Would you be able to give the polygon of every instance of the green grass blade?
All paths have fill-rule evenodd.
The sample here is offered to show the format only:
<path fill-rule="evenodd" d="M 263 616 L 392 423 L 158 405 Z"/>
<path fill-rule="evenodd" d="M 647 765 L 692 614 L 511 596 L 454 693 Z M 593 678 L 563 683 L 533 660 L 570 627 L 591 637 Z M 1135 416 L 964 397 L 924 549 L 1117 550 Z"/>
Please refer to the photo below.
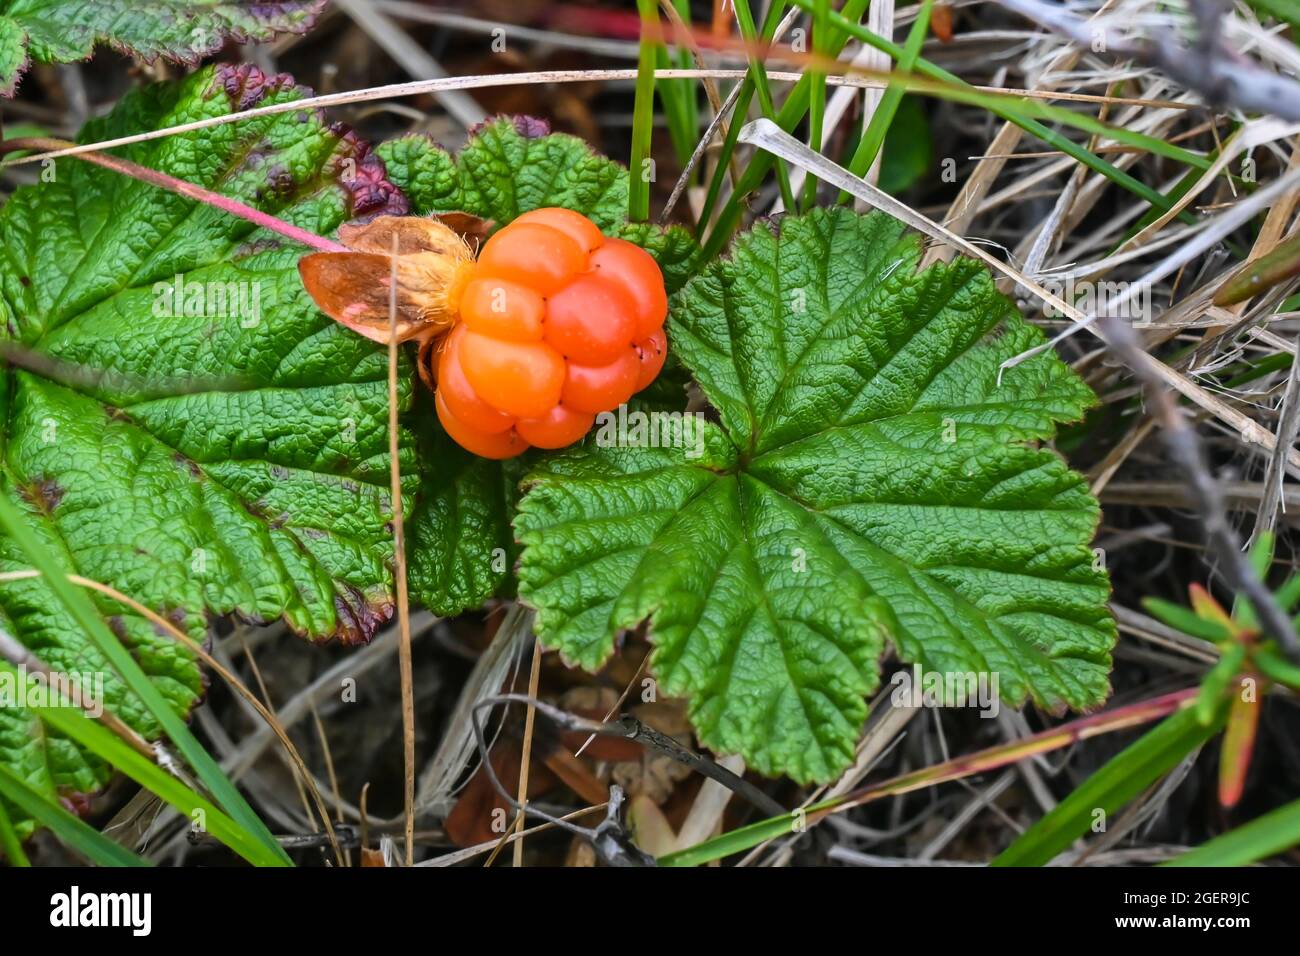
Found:
<path fill-rule="evenodd" d="M 855 176 L 862 178 L 866 176 L 882 147 L 905 91 L 905 85 L 890 82 L 856 148 L 847 167 Z M 923 0 L 898 61 L 898 70 L 909 74 L 914 68 L 929 27 L 933 0 Z M 846 191 L 841 191 L 837 201 L 846 204 L 851 198 Z"/>
<path fill-rule="evenodd" d="M 125 743 L 122 739 L 74 707 L 28 703 L 29 708 L 47 724 L 83 746 L 193 820 L 197 811 L 201 811 L 205 831 L 252 864 L 259 866 L 290 866 L 286 853 L 277 844 L 272 848 L 266 847 L 260 837 L 172 775 Z M 19 676 L 17 670 L 6 661 L 0 661 L 0 670 Z"/>
<path fill-rule="evenodd" d="M 692 867 L 704 865 L 750 849 L 762 843 L 797 831 L 797 825 L 810 813 L 833 805 L 838 801 L 829 801 L 807 807 L 803 812 L 796 811 L 764 820 L 725 833 L 678 851 L 659 857 L 656 862 L 660 867 Z"/>
<path fill-rule="evenodd" d="M 1300 799 L 1259 817 L 1247 824 L 1213 839 L 1188 853 L 1161 864 L 1168 867 L 1222 867 L 1247 865 L 1282 852 L 1300 842 Z"/>
<path fill-rule="evenodd" d="M 727 135 L 720 150 L 718 160 L 699 220 L 701 224 L 710 222 L 720 192 L 725 173 L 735 149 L 739 130 L 744 124 L 754 92 L 752 79 L 747 72 L 742 84 Z M 780 119 L 797 114 L 800 118 L 806 109 L 809 84 L 808 77 L 804 76 L 795 84 L 781 110 Z M 784 3 L 775 3 L 770 6 L 763 25 L 762 36 L 764 42 L 772 41 L 784 11 Z M 849 39 L 848 34 L 832 25 L 829 30 L 827 55 L 837 57 Z M 840 15 L 856 21 L 866 11 L 870 0 L 847 0 Z M 764 164 L 758 177 L 742 176 L 748 190 L 756 187 L 769 166 Z M 767 163 L 771 158 L 759 153 L 750 163 Z M 743 196 L 737 187 L 737 194 Z"/>
<path fill-rule="evenodd" d="M 913 87 L 919 92 L 927 92 L 984 107 L 1058 149 L 1065 152 L 1116 182 L 1136 191 L 1154 205 L 1167 209 L 1173 204 L 1167 198 L 1079 145 L 1037 122 L 1043 119 L 1072 126 L 1083 131 L 1107 137 L 1200 169 L 1209 169 L 1210 162 L 1205 157 L 1154 137 L 1109 125 L 1091 116 L 1047 104 L 1040 100 L 989 93 L 977 90 L 959 77 L 918 56 L 914 71 L 924 78 L 954 87 L 946 90 L 927 83 Z M 904 53 L 904 48 L 831 11 L 832 22 L 855 38 L 900 60 Z M 809 11 L 814 0 L 789 0 L 794 5 Z"/>
<path fill-rule="evenodd" d="M 30 867 L 30 862 L 23 849 L 2 800 L 0 800 L 0 852 L 12 867 Z M 0 783 L 0 796 L 4 793 L 2 781 Z M 9 772 L 0 767 L 0 771 Z"/>
<path fill-rule="evenodd" d="M 1108 817 L 1177 765 L 1186 756 L 1204 743 L 1222 727 L 1227 709 L 1221 706 L 1210 726 L 1200 724 L 1194 708 L 1186 708 L 1171 715 L 1103 766 L 1050 812 L 1040 819 L 991 862 L 991 866 L 1042 866 L 1065 850 L 1093 826 L 1095 809 L 1103 809 Z"/>
<path fill-rule="evenodd" d="M 629 165 L 628 218 L 634 222 L 646 221 L 649 217 L 650 178 L 647 174 L 646 161 L 651 157 L 651 140 L 653 131 L 655 82 L 654 72 L 660 48 L 653 38 L 658 22 L 656 0 L 636 0 L 642 23 L 642 32 L 638 62 Z"/>
<path fill-rule="evenodd" d="M 54 802 L 46 798 L 7 768 L 0 766 L 0 794 L 48 829 L 67 847 L 96 865 L 119 867 L 146 867 L 152 865 L 128 849 L 110 840 Z M 19 856 L 14 856 L 6 846 L 6 856 L 18 865 L 27 865 L 19 847 L 15 848 Z M 0 823 L 0 831 L 8 826 L 8 821 L 6 817 Z M 0 808 L 0 819 L 5 816 Z"/>
<path fill-rule="evenodd" d="M 1300 6 L 1293 0 L 1247 0 L 1249 5 L 1260 12 L 1270 15 L 1283 22 L 1289 23 L 1293 28 L 1300 30 Z"/>
<path fill-rule="evenodd" d="M 752 51 L 748 53 L 749 70 L 759 102 L 762 116 L 776 122 L 777 114 L 764 62 Z M 758 32 L 749 7 L 749 0 L 733 0 L 738 23 L 743 40 L 752 47 L 759 43 Z M 784 205 L 787 210 L 794 211 L 796 207 L 789 180 L 788 171 L 783 163 L 778 162 L 776 167 L 779 187 Z M 782 0 L 773 4 L 774 10 L 783 6 Z"/>
<path fill-rule="evenodd" d="M 696 91 L 692 81 L 684 79 L 658 79 L 656 83 L 674 153 L 683 168 L 689 161 L 698 140 L 698 112 L 696 104 Z M 674 57 L 665 46 L 656 47 L 656 67 L 663 69 L 673 67 L 685 69 L 693 66 L 690 51 L 681 44 Z M 688 1 L 676 0 L 672 5 L 685 25 L 689 27 L 691 20 Z"/>
<path fill-rule="evenodd" d="M 131 655 L 110 630 L 85 592 L 67 580 L 65 571 L 40 543 L 30 529 L 25 518 L 6 493 L 0 492 L 0 525 L 41 572 L 52 591 L 130 689 L 151 713 L 219 805 L 249 833 L 254 835 L 266 849 L 287 865 L 291 862 L 263 822 L 247 803 L 234 785 L 194 736 Z"/>
<path fill-rule="evenodd" d="M 821 152 L 826 102 L 826 74 L 822 71 L 814 69 L 807 72 L 810 84 L 809 149 Z M 816 0 L 812 31 L 812 45 L 815 55 L 823 55 L 828 27 L 829 0 Z M 806 174 L 803 185 L 802 208 L 805 212 L 812 208 L 816 203 L 817 179 L 811 174 Z"/>
<path fill-rule="evenodd" d="M 923 58 L 917 57 L 916 71 L 924 80 L 919 83 L 915 76 L 900 76 L 897 81 L 911 90 L 984 108 L 1104 176 L 1164 212 L 1174 203 L 1166 196 L 1039 121 L 1045 119 L 1109 138 L 1199 168 L 1208 168 L 1208 159 L 1159 139 L 1102 123 L 1093 117 L 1031 99 L 985 93 Z M 705 259 L 716 255 L 739 222 L 743 197 L 756 188 L 771 165 L 771 156 L 755 155 L 733 195 L 719 214 L 716 225 L 703 245 Z M 840 13 L 828 14 L 833 26 L 899 60 L 904 48 L 881 37 Z M 809 88 L 806 75 L 794 86 L 775 122 L 788 133 L 801 121 L 809 106 Z M 792 5 L 811 12 L 815 0 L 788 0 Z M 1189 222 L 1197 221 L 1186 210 L 1179 218 Z"/>

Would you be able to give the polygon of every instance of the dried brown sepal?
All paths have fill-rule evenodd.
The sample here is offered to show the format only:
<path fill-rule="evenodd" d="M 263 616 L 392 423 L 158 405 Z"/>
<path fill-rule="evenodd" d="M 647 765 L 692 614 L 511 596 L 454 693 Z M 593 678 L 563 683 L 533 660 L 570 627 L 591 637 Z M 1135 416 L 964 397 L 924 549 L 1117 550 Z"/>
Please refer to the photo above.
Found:
<path fill-rule="evenodd" d="M 340 241 L 352 251 L 309 254 L 299 260 L 299 272 L 306 289 L 321 310 L 349 329 L 383 345 L 389 341 L 389 307 L 393 249 L 397 256 L 397 341 L 431 339 L 455 324 L 459 296 L 473 263 L 473 252 L 455 228 L 433 218 L 381 216 L 364 225 L 346 225 L 340 228 Z"/>
<path fill-rule="evenodd" d="M 477 254 L 496 224 L 495 220 L 482 218 L 462 211 L 452 211 L 441 213 L 433 213 L 428 217 L 448 226 Z"/>
<path fill-rule="evenodd" d="M 441 345 L 445 340 L 445 336 L 429 335 L 420 342 L 416 366 L 420 377 L 431 393 L 437 390 L 437 364 L 441 350 Z"/>

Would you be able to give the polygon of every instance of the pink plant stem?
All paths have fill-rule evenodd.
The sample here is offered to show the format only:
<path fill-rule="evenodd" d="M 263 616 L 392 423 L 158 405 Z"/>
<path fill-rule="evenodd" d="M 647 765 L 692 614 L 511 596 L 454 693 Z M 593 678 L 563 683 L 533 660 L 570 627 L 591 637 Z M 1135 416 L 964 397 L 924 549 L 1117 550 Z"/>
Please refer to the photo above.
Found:
<path fill-rule="evenodd" d="M 1095 736 L 1143 724 L 1168 715 L 1192 703 L 1199 692 L 1199 687 L 1192 687 L 1075 720 L 1027 737 L 928 767 L 851 792 L 835 800 L 820 804 L 808 813 L 808 821 L 812 823 L 831 813 L 838 813 L 883 797 L 897 795 L 999 768 Z"/>
<path fill-rule="evenodd" d="M 263 212 L 239 201 L 166 174 L 118 157 L 99 153 L 80 153 L 75 157 L 103 167 L 215 208 L 322 252 L 346 252 L 346 247 L 332 240 L 322 237 Z M 0 153 L 22 150 L 56 150 L 75 145 L 67 141 L 43 137 L 9 139 L 0 144 Z"/>

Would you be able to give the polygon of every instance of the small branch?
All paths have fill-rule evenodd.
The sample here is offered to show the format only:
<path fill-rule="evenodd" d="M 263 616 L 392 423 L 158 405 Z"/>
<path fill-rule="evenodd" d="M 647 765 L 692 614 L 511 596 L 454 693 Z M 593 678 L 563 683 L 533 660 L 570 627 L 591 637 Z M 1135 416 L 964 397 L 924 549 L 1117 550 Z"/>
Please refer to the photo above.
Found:
<path fill-rule="evenodd" d="M 554 816 L 534 804 L 521 803 L 507 789 L 497 775 L 488 753 L 488 748 L 479 712 L 484 708 L 515 701 L 527 703 L 541 711 L 555 710 L 566 717 L 571 715 L 523 695 L 510 694 L 482 700 L 472 709 L 471 716 L 475 737 L 481 756 L 481 765 L 496 791 L 521 818 L 526 814 L 533 814 L 588 841 L 600 859 L 608 865 L 619 867 L 634 867 L 655 866 L 655 861 L 632 843 L 621 823 L 620 816 L 624 795 L 622 788 L 616 785 L 611 786 L 606 820 L 593 829 L 574 824 L 567 818 Z"/>
<path fill-rule="evenodd" d="M 598 722 L 579 717 L 554 706 L 527 696 L 515 694 L 503 694 L 480 702 L 478 707 L 493 706 L 500 703 L 521 702 L 532 706 L 562 730 L 629 739 L 640 743 L 685 765 L 694 771 L 720 784 L 744 799 L 765 814 L 772 816 L 787 813 L 786 809 L 765 793 L 741 777 L 706 757 L 683 746 L 673 738 L 650 727 L 629 715 L 612 722 Z"/>
<path fill-rule="evenodd" d="M 1147 352 L 1142 349 L 1132 327 L 1109 315 L 1101 320 L 1110 349 L 1146 384 L 1147 398 L 1162 429 L 1162 436 L 1172 458 L 1182 472 L 1200 511 L 1207 548 L 1222 560 L 1224 573 L 1230 587 L 1245 594 L 1257 611 L 1263 630 L 1276 641 L 1291 661 L 1300 663 L 1300 644 L 1289 617 L 1278 604 L 1273 594 L 1255 572 L 1229 522 L 1222 489 L 1207 468 L 1195 430 L 1171 398 L 1163 383 L 1150 372 Z"/>
<path fill-rule="evenodd" d="M 1228 47 L 1221 39 L 1219 27 L 1225 8 L 1215 0 L 1192 0 L 1190 6 L 1198 28 L 1194 43 L 1188 47 L 1165 35 L 1136 41 L 1128 41 L 1095 22 L 1085 21 L 1041 0 L 996 0 L 1002 6 L 1087 48 L 1156 68 L 1194 92 L 1214 107 L 1273 115 L 1291 121 L 1300 120 L 1300 82 L 1265 69 Z"/>

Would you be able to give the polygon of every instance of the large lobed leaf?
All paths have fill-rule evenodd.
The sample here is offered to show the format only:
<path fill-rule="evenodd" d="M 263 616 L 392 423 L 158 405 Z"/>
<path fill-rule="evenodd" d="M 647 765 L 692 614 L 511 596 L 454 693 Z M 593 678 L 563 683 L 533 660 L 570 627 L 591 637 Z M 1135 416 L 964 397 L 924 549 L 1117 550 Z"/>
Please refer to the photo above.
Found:
<path fill-rule="evenodd" d="M 323 8 L 326 0 L 117 0 L 0 0 L 0 95 L 11 96 L 29 62 L 68 62 L 90 58 L 96 45 L 102 44 L 151 60 L 161 56 L 174 61 L 195 64 L 205 55 L 220 50 L 228 39 L 239 43 L 269 39 L 281 32 L 301 33 L 309 29 Z"/>
<path fill-rule="evenodd" d="M 668 329 L 671 346 L 692 371 L 721 421 L 704 427 L 700 447 L 679 423 L 657 447 L 586 446 L 541 462 L 532 473 L 514 525 L 521 543 L 520 594 L 538 609 L 539 636 L 571 661 L 593 669 L 609 657 L 618 633 L 650 619 L 654 670 L 666 693 L 690 696 L 690 712 L 701 740 L 716 751 L 740 753 L 755 769 L 804 781 L 829 779 L 850 763 L 888 639 L 902 659 L 941 673 L 996 673 L 1003 702 L 1017 706 L 1028 697 L 1050 710 L 1093 707 L 1106 697 L 1114 626 L 1106 608 L 1109 585 L 1088 546 L 1099 514 L 1082 478 L 1037 442 L 1052 437 L 1055 423 L 1077 419 L 1095 399 L 1052 353 L 1015 367 L 997 384 L 999 362 L 1042 340 L 969 259 L 917 272 L 919 244 L 889 217 L 822 210 L 756 228 L 736 242 L 732 259 L 711 264 L 673 300 Z"/>
<path fill-rule="evenodd" d="M 698 247 L 685 230 L 626 223 L 627 169 L 593 151 L 584 141 L 566 134 L 551 134 L 543 121 L 526 117 L 495 118 L 474 131 L 455 157 L 424 136 L 408 135 L 377 146 L 391 180 L 402 188 L 416 214 L 462 210 L 504 225 L 522 213 L 539 207 L 560 206 L 582 212 L 609 234 L 619 235 L 648 249 L 662 265 L 670 291 L 681 287 L 695 266 Z M 499 463 L 470 455 L 445 436 L 430 408 L 420 408 L 413 417 L 421 434 L 421 482 L 410 530 L 409 581 L 412 595 L 437 613 L 449 616 L 478 605 L 508 587 L 517 552 L 510 523 L 523 470 L 518 461 Z M 669 400 L 684 405 L 683 379 L 668 369 L 655 389 Z"/>
<path fill-rule="evenodd" d="M 255 622 L 280 618 L 311 639 L 366 640 L 391 611 L 392 512 L 388 484 L 386 355 L 316 311 L 297 278 L 300 249 L 223 213 L 76 159 L 60 159 L 53 180 L 18 190 L 0 213 L 0 332 L 13 354 L 3 387 L 3 491 L 26 510 L 38 536 L 74 572 L 117 588 L 201 639 L 209 616 L 234 613 Z M 239 199 L 325 235 L 354 215 L 405 212 L 406 203 L 364 144 L 305 109 L 130 146 L 127 158 Z M 290 79 L 246 67 L 221 67 L 131 93 L 107 118 L 89 123 L 79 138 L 92 141 L 302 97 Z M 0 584 L 0 624 L 55 670 L 104 673 L 106 706 L 149 737 L 159 731 L 39 579 Z M 104 785 L 107 769 L 20 709 L 0 709 L 0 762 L 46 793 L 87 794 Z M 200 671 L 190 655 L 126 608 L 95 596 L 102 614 L 179 712 L 186 712 L 204 690 Z M 154 306 L 179 272 L 188 281 L 243 290 L 242 309 L 215 302 L 176 316 Z M 0 538 L 0 572 L 29 564 L 12 542 Z M 414 442 L 402 436 L 403 466 L 413 471 Z"/>

